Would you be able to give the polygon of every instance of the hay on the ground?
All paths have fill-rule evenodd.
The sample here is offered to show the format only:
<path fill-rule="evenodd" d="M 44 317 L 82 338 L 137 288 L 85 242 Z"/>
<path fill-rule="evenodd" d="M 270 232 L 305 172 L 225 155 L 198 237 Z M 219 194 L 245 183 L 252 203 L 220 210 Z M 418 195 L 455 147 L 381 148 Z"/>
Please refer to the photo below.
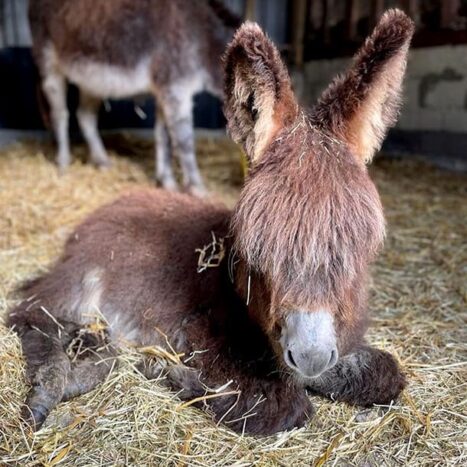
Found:
<path fill-rule="evenodd" d="M 241 437 L 212 423 L 205 414 L 191 407 L 181 406 L 176 396 L 135 370 L 136 353 L 126 353 L 118 370 L 94 391 L 59 406 L 51 415 L 45 427 L 32 437 L 24 431 L 18 418 L 27 390 L 24 380 L 24 365 L 18 338 L 4 327 L 0 327 L 0 465 L 158 465 L 191 466 L 234 465 L 238 466 L 407 465 L 413 466 L 466 465 L 467 414 L 466 409 L 466 238 L 466 178 L 438 171 L 415 162 L 377 160 L 372 170 L 381 193 L 389 226 L 385 250 L 375 266 L 370 303 L 374 322 L 368 337 L 372 344 L 392 352 L 399 358 L 411 384 L 399 401 L 388 409 L 364 410 L 316 398 L 317 414 L 307 428 L 266 438 Z M 51 161 L 54 147 L 32 143 L 16 145 L 0 153 L 0 316 L 14 303 L 10 293 L 21 281 L 43 270 L 58 254 L 67 234 L 86 214 L 129 188 L 151 184 L 153 169 L 153 144 L 121 138 L 111 143 L 120 155 L 112 154 L 113 168 L 103 172 L 76 160 L 66 175 L 59 178 Z M 198 145 L 199 160 L 209 188 L 231 205 L 237 196 L 242 176 L 239 150 L 226 140 L 203 139 Z M 73 152 L 84 159 L 86 149 L 78 146 Z"/>

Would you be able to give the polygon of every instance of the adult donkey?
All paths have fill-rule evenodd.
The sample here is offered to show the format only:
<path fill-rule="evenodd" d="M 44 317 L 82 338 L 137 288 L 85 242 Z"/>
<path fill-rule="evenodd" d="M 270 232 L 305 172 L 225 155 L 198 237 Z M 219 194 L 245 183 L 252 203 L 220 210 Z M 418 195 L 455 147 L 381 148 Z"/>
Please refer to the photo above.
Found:
<path fill-rule="evenodd" d="M 226 53 L 225 110 L 231 135 L 243 146 L 252 166 L 233 214 L 222 205 L 156 189 L 129 194 L 95 212 L 70 235 L 63 255 L 49 272 L 23 286 L 23 301 L 9 313 L 8 322 L 21 336 L 32 387 L 27 400 L 27 416 L 38 427 L 58 402 L 91 390 L 108 375 L 119 345 L 158 346 L 185 356 L 177 363 L 174 357 L 164 364 L 147 361 L 143 367 L 148 376 L 162 372 L 168 385 L 184 399 L 196 398 L 199 406 L 208 407 L 216 419 L 239 431 L 265 434 L 303 425 L 313 411 L 305 388 L 334 399 L 365 406 L 391 403 L 405 386 L 405 379 L 392 355 L 364 343 L 367 319 L 366 288 L 368 266 L 384 239 L 384 218 L 379 197 L 364 165 L 381 143 L 387 127 L 395 121 L 413 23 L 401 11 L 391 10 L 385 14 L 359 52 L 347 73 L 333 82 L 309 115 L 299 108 L 292 91 L 289 76 L 276 48 L 256 24 L 246 23 L 237 32 Z"/>
<path fill-rule="evenodd" d="M 101 100 L 107 98 L 120 98 L 150 92 L 156 97 L 157 113 L 155 132 L 156 146 L 156 178 L 163 187 L 174 190 L 178 187 L 172 171 L 171 154 L 175 154 L 180 161 L 185 189 L 195 194 L 204 194 L 204 188 L 195 157 L 192 110 L 193 96 L 203 90 L 222 97 L 222 71 L 220 57 L 240 21 L 216 0 L 30 0 L 29 15 L 33 41 L 33 53 L 41 75 L 44 92 L 50 105 L 52 125 L 58 145 L 57 163 L 62 171 L 68 166 L 71 158 L 68 131 L 68 113 L 66 99 L 66 80 L 76 85 L 80 92 L 80 103 L 77 115 L 82 133 L 89 147 L 92 162 L 99 166 L 108 166 L 109 160 L 97 129 L 97 117 Z"/>

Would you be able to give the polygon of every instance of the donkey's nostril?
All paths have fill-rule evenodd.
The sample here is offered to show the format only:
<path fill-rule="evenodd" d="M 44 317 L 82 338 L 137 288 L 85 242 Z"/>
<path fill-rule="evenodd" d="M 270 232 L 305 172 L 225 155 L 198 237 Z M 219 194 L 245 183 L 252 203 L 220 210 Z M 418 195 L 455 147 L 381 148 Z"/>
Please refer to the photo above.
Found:
<path fill-rule="evenodd" d="M 331 355 L 327 366 L 329 367 L 334 366 L 334 365 L 337 361 L 337 352 L 336 350 L 332 350 L 331 353 Z"/>
<path fill-rule="evenodd" d="M 289 361 L 293 366 L 297 367 L 297 365 L 294 359 L 291 351 L 289 349 L 288 354 Z"/>

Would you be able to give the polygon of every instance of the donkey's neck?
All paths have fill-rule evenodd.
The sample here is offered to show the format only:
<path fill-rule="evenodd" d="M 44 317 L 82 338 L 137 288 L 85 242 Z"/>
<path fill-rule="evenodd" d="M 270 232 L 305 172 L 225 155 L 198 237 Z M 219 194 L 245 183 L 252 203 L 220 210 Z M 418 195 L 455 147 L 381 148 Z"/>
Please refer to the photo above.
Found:
<path fill-rule="evenodd" d="M 201 353 L 191 361 L 196 367 L 197 363 L 209 364 L 210 356 L 221 359 L 225 364 L 234 366 L 243 372 L 250 372 L 256 375 L 270 376 L 277 373 L 277 365 L 273 351 L 267 337 L 261 328 L 251 317 L 249 308 L 246 304 L 244 298 L 239 295 L 233 278 L 229 272 L 229 252 L 232 238 L 226 238 L 226 253 L 219 272 L 221 277 L 220 286 L 213 296 L 211 302 L 201 305 L 191 314 L 189 326 L 186 330 L 187 336 L 193 345 L 192 350 L 208 350 L 207 354 Z"/>

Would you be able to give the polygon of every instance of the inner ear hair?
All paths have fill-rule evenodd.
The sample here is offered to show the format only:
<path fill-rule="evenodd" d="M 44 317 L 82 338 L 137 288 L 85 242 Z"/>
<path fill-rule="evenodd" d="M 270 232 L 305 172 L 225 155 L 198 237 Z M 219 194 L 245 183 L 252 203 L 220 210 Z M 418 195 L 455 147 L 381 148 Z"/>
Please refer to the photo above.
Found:
<path fill-rule="evenodd" d="M 256 122 L 258 118 L 258 110 L 255 105 L 255 97 L 253 92 L 251 92 L 247 98 L 246 107 L 247 110 L 250 115 L 253 122 Z"/>
<path fill-rule="evenodd" d="M 260 158 L 276 134 L 297 111 L 296 104 L 291 88 L 290 78 L 278 50 L 257 24 L 246 21 L 235 34 L 224 55 L 225 79 L 225 90 L 224 111 L 228 124 L 228 129 L 232 138 L 243 147 L 251 161 L 255 161 Z"/>

